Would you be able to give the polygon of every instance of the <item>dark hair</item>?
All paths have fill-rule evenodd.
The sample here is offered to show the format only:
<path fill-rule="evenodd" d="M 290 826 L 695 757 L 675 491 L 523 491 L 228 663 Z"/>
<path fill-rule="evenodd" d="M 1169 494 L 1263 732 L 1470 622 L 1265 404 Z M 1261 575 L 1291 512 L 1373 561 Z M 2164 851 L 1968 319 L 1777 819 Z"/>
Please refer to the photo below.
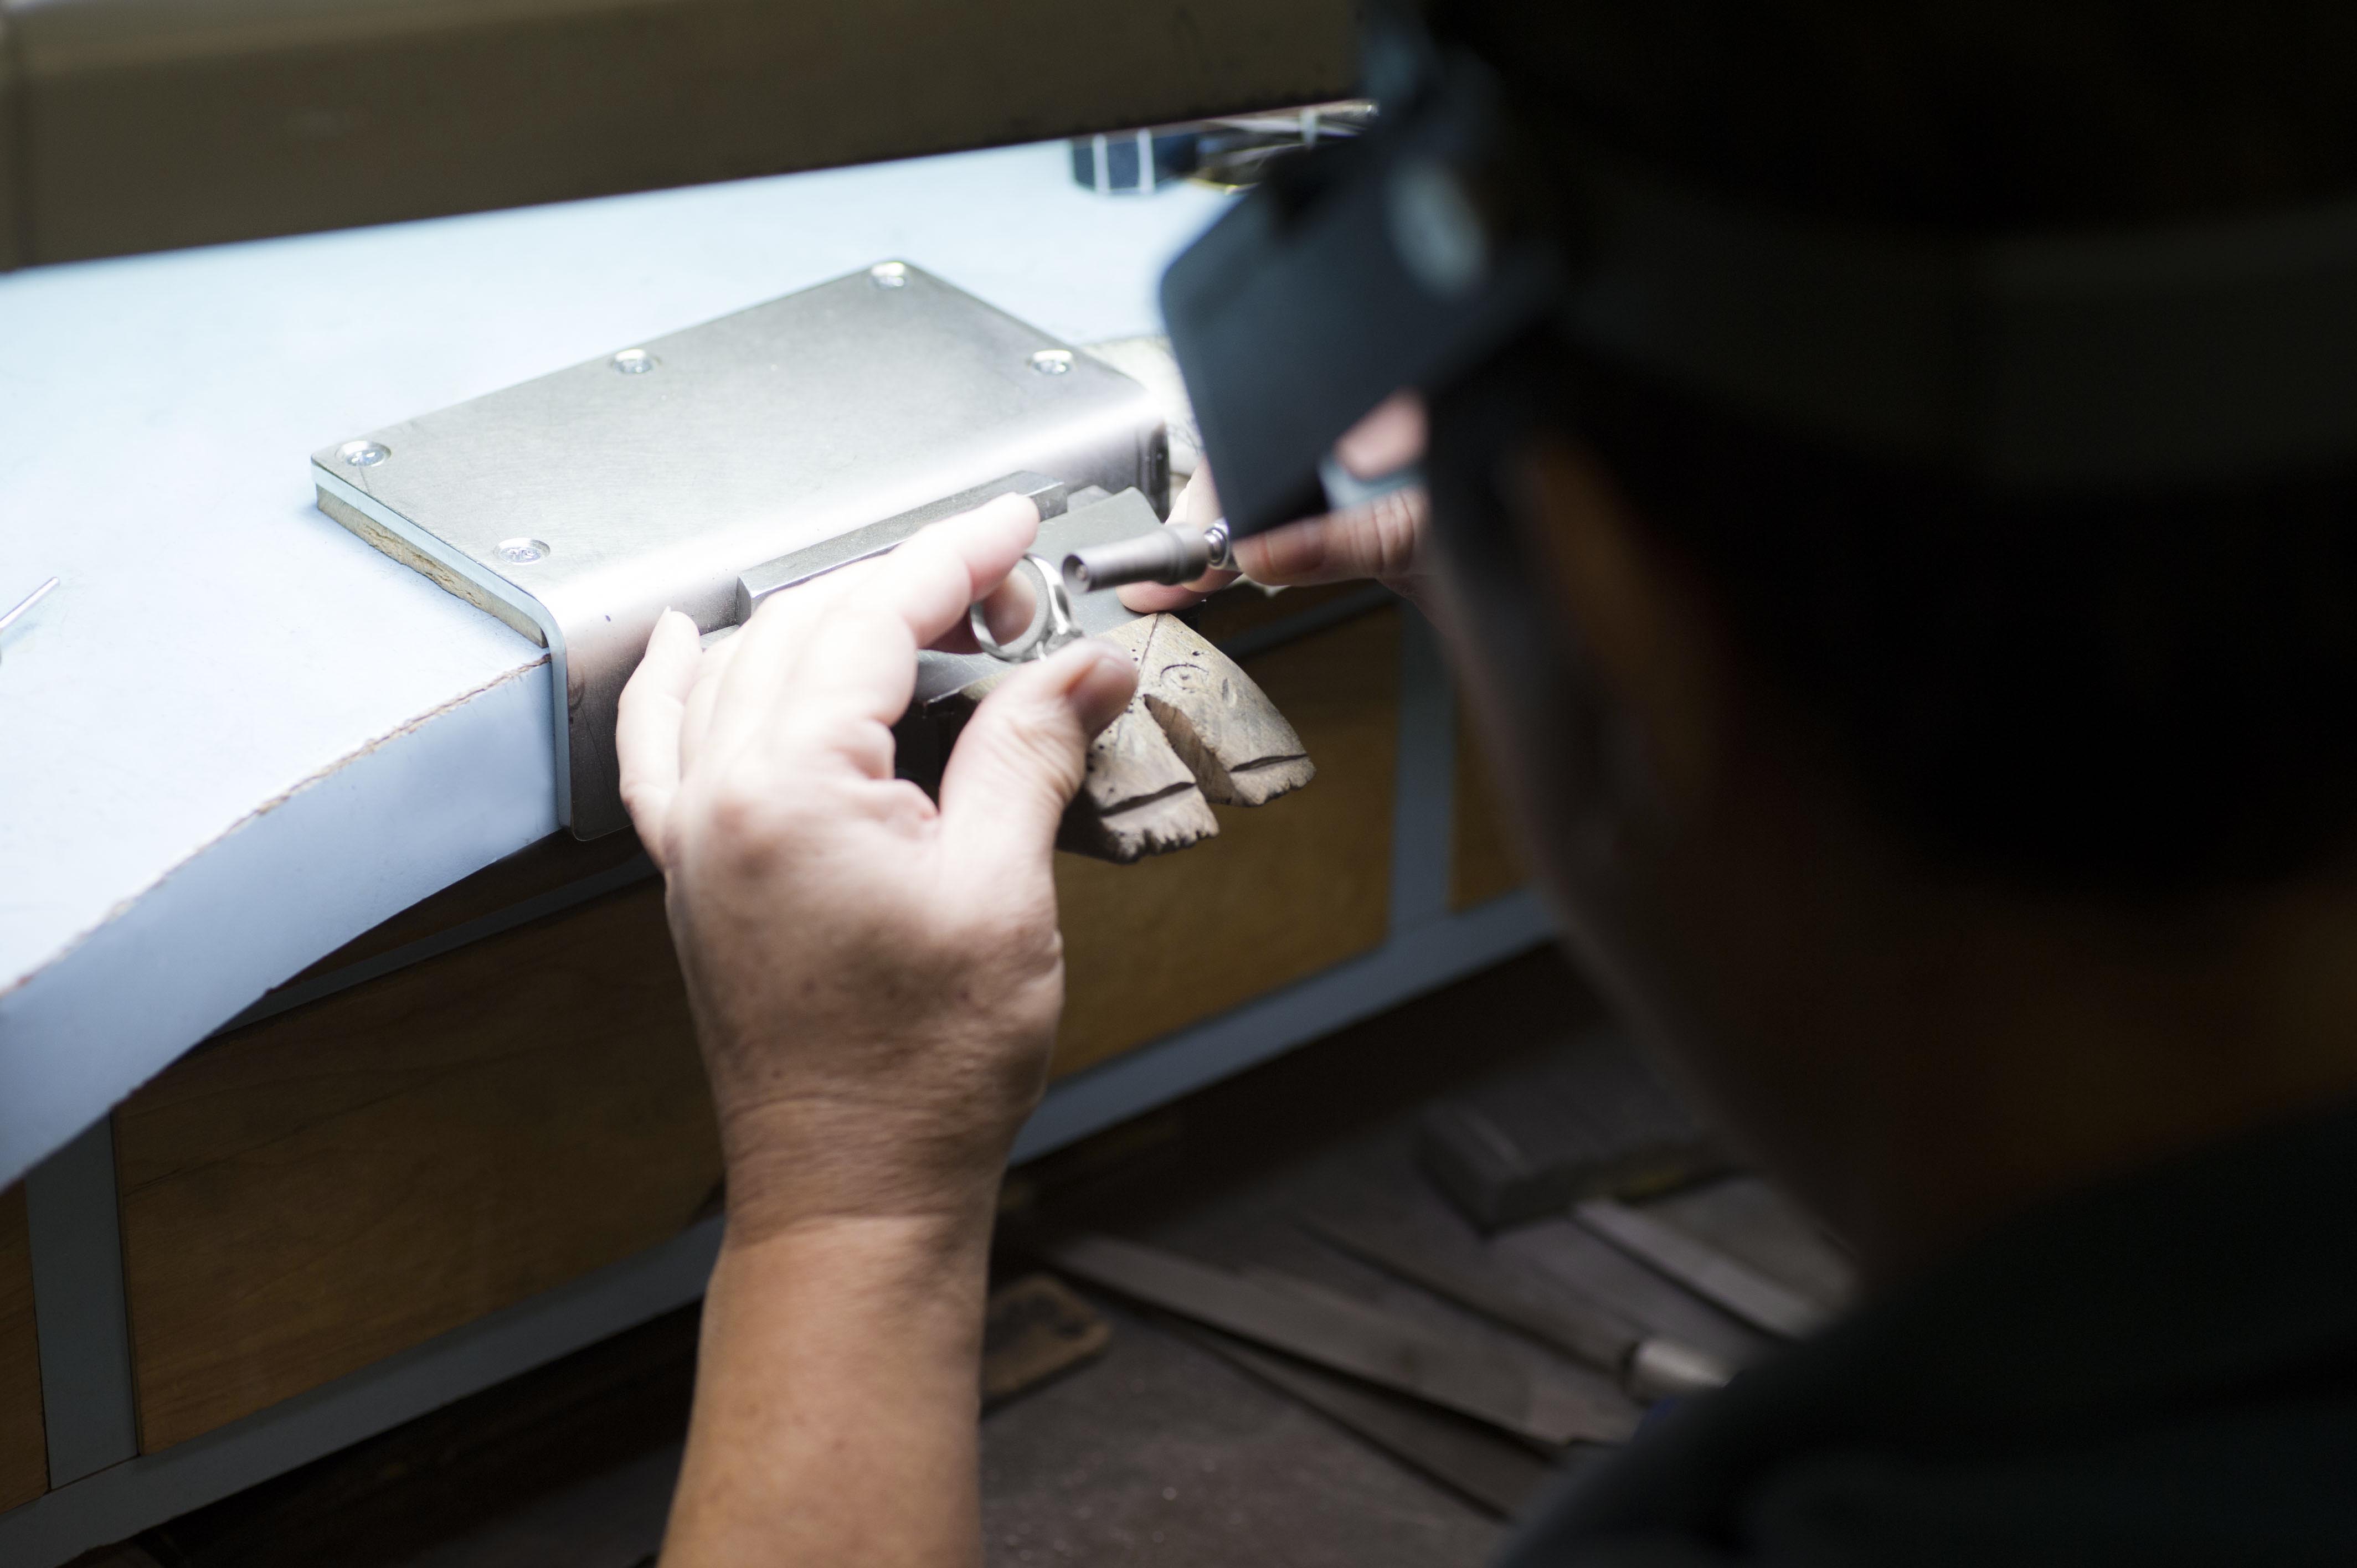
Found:
<path fill-rule="evenodd" d="M 1827 726 L 1877 807 L 1937 858 L 2042 889 L 2151 897 L 2199 894 L 2311 870 L 2341 850 L 2357 821 L 2357 472 L 2295 476 L 2261 487 L 2031 503 L 1996 499 L 1959 478 L 1892 467 L 1792 439 L 1592 361 L 1574 370 L 1573 417 L 1652 526 L 1696 565 L 1747 647 Z M 2284 206 L 2357 189 L 2357 7 L 2300 0 L 1469 0 L 1444 18 L 1505 73 L 1544 137 L 1595 137 L 1695 184 L 1784 207 L 1960 235 Z"/>

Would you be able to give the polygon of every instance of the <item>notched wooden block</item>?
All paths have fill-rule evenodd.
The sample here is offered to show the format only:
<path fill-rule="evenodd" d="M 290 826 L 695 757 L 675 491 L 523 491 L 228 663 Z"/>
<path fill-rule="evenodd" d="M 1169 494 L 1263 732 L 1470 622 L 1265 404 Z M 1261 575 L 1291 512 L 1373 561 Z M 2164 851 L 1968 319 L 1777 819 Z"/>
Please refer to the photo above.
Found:
<path fill-rule="evenodd" d="M 1082 788 L 1066 814 L 1057 840 L 1060 848 L 1124 864 L 1152 854 L 1181 849 L 1217 834 L 1217 822 L 1193 772 L 1141 700 L 1135 699 L 1092 744 Z"/>
<path fill-rule="evenodd" d="M 1243 670 L 1191 628 L 1171 616 L 1154 614 L 1125 626 L 1106 639 L 1130 648 L 1140 667 L 1139 703 L 1153 715 L 1210 801 L 1256 807 L 1309 783 L 1316 771 L 1297 733 Z"/>
<path fill-rule="evenodd" d="M 1309 783 L 1316 771 L 1297 735 L 1247 673 L 1175 616 L 1140 617 L 1103 636 L 1129 652 L 1140 670 L 1138 690 L 1128 708 L 1092 742 L 1082 785 L 1060 827 L 1058 847 L 1119 864 L 1185 848 L 1218 834 L 1211 803 L 1259 806 Z M 953 730 L 1006 675 L 1003 671 L 974 682 L 934 707 Z"/>

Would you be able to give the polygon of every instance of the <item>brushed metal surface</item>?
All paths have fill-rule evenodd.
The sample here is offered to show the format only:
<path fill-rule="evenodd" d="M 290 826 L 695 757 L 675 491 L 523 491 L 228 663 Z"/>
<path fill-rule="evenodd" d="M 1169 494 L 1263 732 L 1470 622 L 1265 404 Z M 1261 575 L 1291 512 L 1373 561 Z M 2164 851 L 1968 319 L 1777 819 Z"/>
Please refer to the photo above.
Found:
<path fill-rule="evenodd" d="M 733 621 L 738 576 L 751 568 L 1019 470 L 1113 491 L 1141 489 L 1163 510 L 1168 446 L 1160 411 L 1146 389 L 1087 355 L 1071 355 L 1058 374 L 1034 369 L 1034 355 L 1069 347 L 910 265 L 878 266 L 638 346 L 628 374 L 610 355 L 317 451 L 312 474 L 330 513 L 363 536 L 511 622 L 536 626 L 553 658 L 559 816 L 585 839 L 624 826 L 612 741 L 618 696 L 662 608 L 676 606 L 707 631 Z M 343 459 L 365 442 L 384 449 L 362 467 Z"/>
<path fill-rule="evenodd" d="M 742 625 L 767 596 L 859 560 L 887 553 L 931 522 L 975 508 L 1001 495 L 1020 494 L 1032 499 L 1043 523 L 1066 510 L 1070 488 L 1063 481 L 1035 474 L 1014 474 L 940 499 L 750 569 L 737 580 L 734 617 Z"/>

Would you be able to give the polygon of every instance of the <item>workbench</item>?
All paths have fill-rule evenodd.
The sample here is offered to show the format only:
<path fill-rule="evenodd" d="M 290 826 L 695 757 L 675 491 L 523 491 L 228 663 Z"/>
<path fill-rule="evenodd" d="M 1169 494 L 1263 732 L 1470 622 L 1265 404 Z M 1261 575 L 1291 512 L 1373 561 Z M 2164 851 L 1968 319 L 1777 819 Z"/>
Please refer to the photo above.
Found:
<path fill-rule="evenodd" d="M 544 652 L 317 513 L 306 465 L 317 447 L 896 256 L 1077 344 L 1153 332 L 1160 268 L 1228 199 L 1191 186 L 1126 200 L 1077 190 L 1057 144 L 30 271 L 0 281 L 0 602 L 55 574 L 64 581 L 0 648 L 0 1561 L 34 1568 L 140 1530 L 695 1298 L 717 1245 L 717 1151 L 651 872 L 627 836 L 583 844 L 557 833 Z M 1297 724 L 1321 773 L 1298 798 L 1222 818 L 1212 844 L 1126 869 L 1060 856 L 1072 992 L 1052 1088 L 1016 1153 L 1039 1155 L 1544 940 L 1545 924 L 1489 821 L 1438 651 L 1414 612 L 1357 588 L 1222 602 L 1203 620 Z"/>

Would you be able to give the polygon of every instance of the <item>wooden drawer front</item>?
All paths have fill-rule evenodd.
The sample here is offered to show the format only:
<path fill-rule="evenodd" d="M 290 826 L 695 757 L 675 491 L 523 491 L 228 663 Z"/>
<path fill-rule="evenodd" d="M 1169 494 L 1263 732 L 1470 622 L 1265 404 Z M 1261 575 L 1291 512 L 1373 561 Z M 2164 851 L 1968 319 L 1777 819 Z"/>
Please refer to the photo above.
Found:
<path fill-rule="evenodd" d="M 1494 781 L 1472 724 L 1459 719 L 1454 797 L 1455 822 L 1451 872 L 1451 908 L 1461 911 L 1525 886 L 1529 876 L 1510 823 L 1506 821 Z"/>
<path fill-rule="evenodd" d="M 31 1264 L 24 1190 L 21 1184 L 0 1190 L 0 1510 L 39 1497 L 47 1488 L 46 1437 L 32 1292 Z"/>
<path fill-rule="evenodd" d="M 117 1111 L 115 1131 L 143 1449 L 162 1448 L 342 1375 L 672 1236 L 716 1197 L 720 1171 L 705 1089 L 656 883 L 651 882 L 253 1025 L 178 1063 Z M 1249 668 L 1302 734 L 1320 773 L 1302 793 L 1254 811 L 1222 810 L 1222 837 L 1194 850 L 1125 868 L 1060 854 L 1056 865 L 1071 983 L 1057 1069 L 1082 1068 L 1381 944 L 1386 926 L 1398 665 L 1396 615 L 1380 611 L 1260 656 Z"/>
<path fill-rule="evenodd" d="M 663 920 L 660 885 L 650 883 L 253 1026 L 180 1062 L 120 1108 L 115 1118 L 126 1272 L 143 1449 L 162 1449 L 675 1235 L 714 1195 L 721 1173 L 707 1094 Z"/>
<path fill-rule="evenodd" d="M 1057 876 L 1068 965 L 1068 1002 L 1055 1062 L 1058 1072 L 1074 1071 L 1381 945 L 1387 928 L 1400 658 L 1398 613 L 1385 609 L 1273 650 L 1245 666 L 1299 733 L 1318 770 L 1315 780 L 1297 794 L 1253 810 L 1219 808 L 1220 837 L 1183 853 L 1121 868 L 1067 855 L 1058 857 Z"/>

